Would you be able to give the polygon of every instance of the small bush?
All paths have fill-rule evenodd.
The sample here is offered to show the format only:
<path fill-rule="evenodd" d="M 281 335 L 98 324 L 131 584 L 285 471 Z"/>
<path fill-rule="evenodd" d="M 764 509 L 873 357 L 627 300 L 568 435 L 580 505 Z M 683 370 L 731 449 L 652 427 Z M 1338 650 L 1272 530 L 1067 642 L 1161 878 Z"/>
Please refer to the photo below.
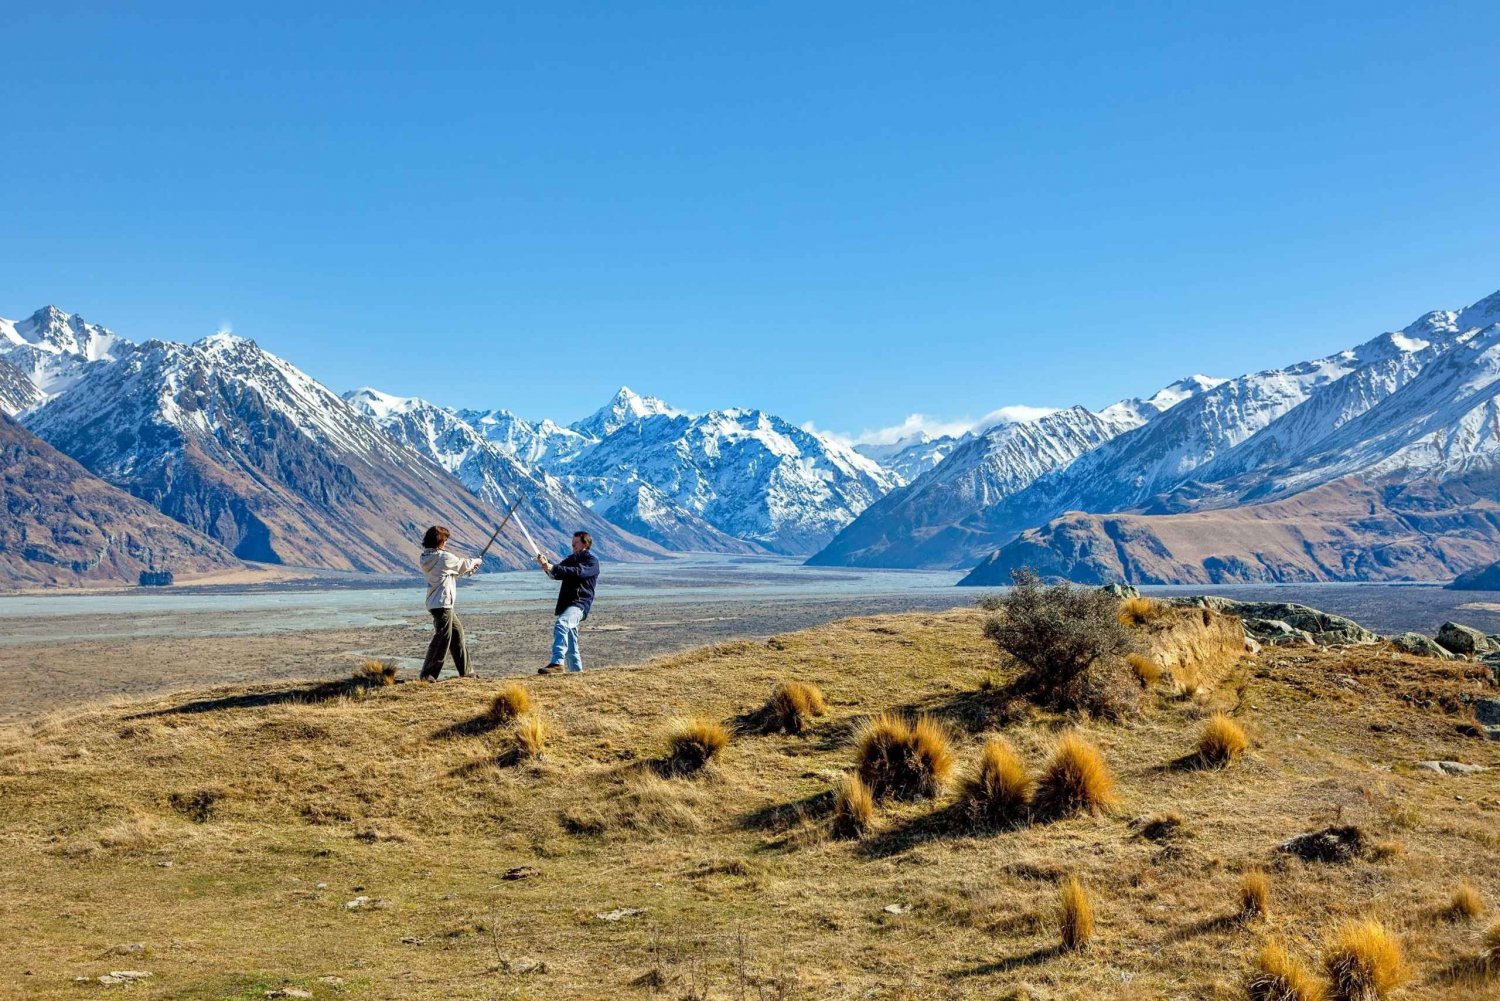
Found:
<path fill-rule="evenodd" d="M 947 783 L 953 769 L 954 761 L 947 732 L 939 723 L 927 716 L 920 717 L 913 725 L 900 716 L 881 714 L 865 724 L 856 737 L 857 772 L 875 799 L 914 800 L 936 796 Z"/>
<path fill-rule="evenodd" d="M 1149 689 L 1160 681 L 1164 673 L 1160 666 L 1148 656 L 1138 653 L 1131 653 L 1126 655 L 1126 661 L 1140 685 L 1144 689 Z"/>
<path fill-rule="evenodd" d="M 530 711 L 532 703 L 527 689 L 515 682 L 509 682 L 502 687 L 491 703 L 488 714 L 491 719 L 497 722 L 507 722 L 526 714 Z"/>
<path fill-rule="evenodd" d="M 1137 596 L 1123 598 L 1119 603 L 1116 613 L 1119 622 L 1123 625 L 1133 627 L 1153 623 L 1169 615 L 1171 607 L 1150 598 Z"/>
<path fill-rule="evenodd" d="M 723 725 L 715 721 L 700 718 L 676 720 L 669 729 L 666 738 L 666 751 L 662 764 L 665 771 L 672 774 L 685 774 L 700 770 L 718 755 L 729 742 L 729 733 Z"/>
<path fill-rule="evenodd" d="M 762 711 L 766 730 L 770 732 L 779 731 L 792 734 L 804 733 L 810 718 L 824 716 L 827 711 L 826 700 L 821 690 L 814 685 L 798 681 L 789 681 L 778 686 Z"/>
<path fill-rule="evenodd" d="M 1266 917 L 1269 913 L 1270 883 L 1265 871 L 1255 869 L 1244 874 L 1238 890 L 1239 914 L 1241 919 L 1247 921 Z"/>
<path fill-rule="evenodd" d="M 1085 889 L 1076 877 L 1071 876 L 1061 885 L 1059 899 L 1059 929 L 1062 948 L 1066 951 L 1077 951 L 1085 948 L 1092 937 L 1094 929 L 1093 907 Z"/>
<path fill-rule="evenodd" d="M 835 837 L 857 839 L 867 832 L 873 823 L 875 810 L 874 799 L 869 789 L 858 775 L 851 774 L 844 778 L 834 800 L 833 831 Z"/>
<path fill-rule="evenodd" d="M 1249 746 L 1248 739 L 1239 725 L 1228 716 L 1221 712 L 1213 715 L 1205 725 L 1199 740 L 1197 751 L 1198 758 L 1203 764 L 1215 767 L 1224 767 L 1243 754 Z"/>
<path fill-rule="evenodd" d="M 515 735 L 517 753 L 521 758 L 536 759 L 543 755 L 550 736 L 549 728 L 539 716 L 533 713 L 522 718 L 516 728 Z"/>
<path fill-rule="evenodd" d="M 1485 909 L 1483 900 L 1476 888 L 1466 882 L 1461 884 L 1456 888 L 1446 913 L 1450 919 L 1458 921 L 1472 921 L 1481 916 Z"/>
<path fill-rule="evenodd" d="M 1043 586 L 1034 571 L 1024 568 L 1013 573 L 1014 588 L 1001 598 L 998 614 L 986 623 L 985 634 L 1004 652 L 1015 658 L 1025 670 L 1017 682 L 1017 691 L 1040 704 L 1055 709 L 1095 712 L 1113 718 L 1119 706 L 1099 704 L 1101 694 L 1115 697 L 1114 682 L 1123 672 L 1105 672 L 1098 669 L 1132 649 L 1131 637 L 1117 616 L 1117 600 L 1104 590 L 1067 585 Z"/>
<path fill-rule="evenodd" d="M 1061 737 L 1038 784 L 1036 799 L 1037 810 L 1047 819 L 1056 819 L 1078 813 L 1105 811 L 1117 802 L 1113 777 L 1100 751 L 1076 732 L 1070 731 Z"/>
<path fill-rule="evenodd" d="M 1029 813 L 1033 784 L 1024 764 L 1007 741 L 1000 737 L 992 737 L 984 744 L 976 773 L 966 781 L 961 798 L 962 809 L 972 824 L 988 827 L 1011 827 L 1024 822 Z"/>
<path fill-rule="evenodd" d="M 370 658 L 362 661 L 354 674 L 354 681 L 368 687 L 382 687 L 396 684 L 397 669 L 394 664 L 374 658 Z"/>
<path fill-rule="evenodd" d="M 1332 984 L 1331 996 L 1335 1001 L 1381 1001 L 1409 978 L 1399 942 L 1379 921 L 1367 920 L 1346 925 L 1341 929 L 1325 951 L 1323 959 L 1325 970 Z"/>
<path fill-rule="evenodd" d="M 1262 948 L 1256 960 L 1256 972 L 1252 975 L 1246 990 L 1250 1001 L 1324 1001 L 1326 994 L 1325 986 L 1302 964 L 1289 954 L 1279 942 L 1271 941 Z"/>
<path fill-rule="evenodd" d="M 201 824 L 209 822 L 216 814 L 220 800 L 224 798 L 224 791 L 220 789 L 202 788 L 187 792 L 177 791 L 170 794 L 168 798 L 171 807 L 194 822 Z"/>

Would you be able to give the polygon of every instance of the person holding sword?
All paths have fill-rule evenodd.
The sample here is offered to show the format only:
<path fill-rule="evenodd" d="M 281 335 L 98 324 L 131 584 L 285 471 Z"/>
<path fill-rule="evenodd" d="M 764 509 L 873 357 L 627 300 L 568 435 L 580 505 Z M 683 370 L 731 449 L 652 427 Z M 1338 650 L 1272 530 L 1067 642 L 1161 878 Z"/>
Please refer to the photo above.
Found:
<path fill-rule="evenodd" d="M 594 598 L 600 567 L 599 560 L 591 551 L 593 540 L 587 531 L 576 531 L 571 540 L 572 554 L 556 564 L 539 552 L 535 558 L 542 570 L 561 584 L 554 611 L 553 644 L 550 662 L 537 671 L 544 675 L 583 671 L 583 667 L 578 644 L 578 627 L 588 615 Z"/>
<path fill-rule="evenodd" d="M 434 630 L 419 677 L 423 682 L 436 682 L 446 657 L 451 655 L 459 677 L 469 676 L 468 657 L 463 627 L 454 610 L 457 577 L 476 574 L 482 565 L 482 558 L 463 558 L 447 552 L 445 548 L 451 533 L 445 526 L 432 526 L 425 532 L 419 564 L 427 583 L 426 606 L 433 619 Z"/>

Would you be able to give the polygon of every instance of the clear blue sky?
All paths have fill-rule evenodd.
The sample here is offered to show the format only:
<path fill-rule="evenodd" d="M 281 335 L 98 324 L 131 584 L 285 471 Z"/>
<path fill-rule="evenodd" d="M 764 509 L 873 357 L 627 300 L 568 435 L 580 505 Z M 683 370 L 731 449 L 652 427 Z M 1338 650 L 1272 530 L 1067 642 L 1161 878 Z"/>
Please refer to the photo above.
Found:
<path fill-rule="evenodd" d="M 51 301 L 135 338 L 197 339 L 227 323 L 339 390 L 365 384 L 458 406 L 501 406 L 569 422 L 593 410 L 622 382 L 691 410 L 747 404 L 844 432 L 896 424 L 913 410 L 948 419 L 1011 404 L 1099 406 L 1195 371 L 1231 375 L 1339 349 L 1437 307 L 1457 307 L 1500 288 L 1500 7 L 1492 3 L 1116 3 L 1087 5 L 761 3 L 430 5 L 406 17 L 380 13 L 381 4 L 216 6 L 121 13 L 114 4 L 7 4 L 0 109 L 0 315 L 14 318 Z"/>

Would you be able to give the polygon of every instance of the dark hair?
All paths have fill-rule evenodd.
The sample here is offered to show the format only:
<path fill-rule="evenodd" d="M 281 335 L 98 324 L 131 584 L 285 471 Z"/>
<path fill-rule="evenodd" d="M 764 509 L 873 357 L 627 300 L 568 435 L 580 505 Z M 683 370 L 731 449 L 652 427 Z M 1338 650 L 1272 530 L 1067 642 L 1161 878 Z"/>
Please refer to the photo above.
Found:
<path fill-rule="evenodd" d="M 585 531 L 576 531 L 573 535 L 573 537 L 580 540 L 586 550 L 591 549 L 593 542 L 591 534 Z"/>
<path fill-rule="evenodd" d="M 444 526 L 432 526 L 426 530 L 422 541 L 425 548 L 431 549 L 440 548 L 450 537 L 450 531 Z"/>

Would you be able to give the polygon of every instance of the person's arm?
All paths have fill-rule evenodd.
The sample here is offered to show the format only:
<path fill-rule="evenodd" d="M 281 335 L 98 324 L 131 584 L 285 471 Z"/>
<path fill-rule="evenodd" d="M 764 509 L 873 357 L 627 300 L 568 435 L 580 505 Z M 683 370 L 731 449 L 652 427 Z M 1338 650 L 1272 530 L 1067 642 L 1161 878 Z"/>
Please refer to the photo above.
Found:
<path fill-rule="evenodd" d="M 478 572 L 482 565 L 482 558 L 471 558 L 464 561 L 467 566 L 463 573 L 464 576 L 472 576 Z"/>
<path fill-rule="evenodd" d="M 575 555 L 554 566 L 553 573 L 554 578 L 560 580 L 571 578 L 581 581 L 591 579 L 598 576 L 599 568 L 597 559 L 583 562 Z"/>

